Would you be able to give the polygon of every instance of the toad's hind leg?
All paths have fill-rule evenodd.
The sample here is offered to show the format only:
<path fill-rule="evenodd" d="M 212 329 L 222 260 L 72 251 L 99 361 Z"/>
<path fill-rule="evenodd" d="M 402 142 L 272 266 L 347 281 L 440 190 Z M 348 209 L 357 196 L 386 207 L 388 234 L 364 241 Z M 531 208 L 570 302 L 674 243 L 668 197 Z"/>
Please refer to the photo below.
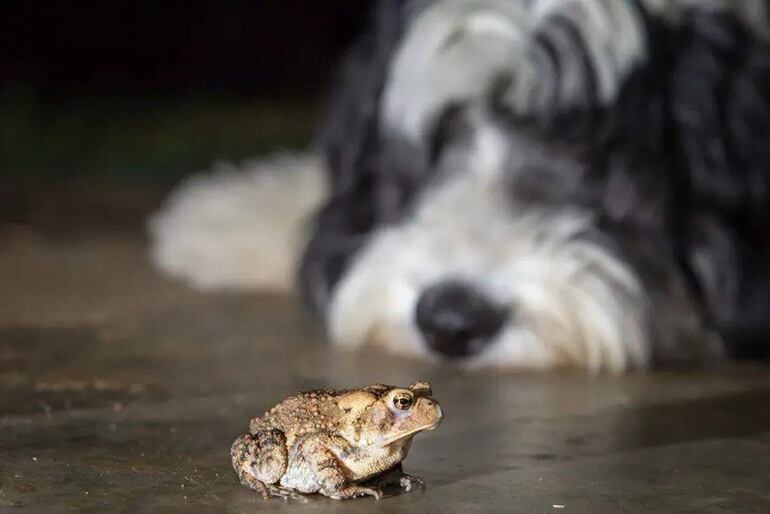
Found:
<path fill-rule="evenodd" d="M 234 469 L 242 484 L 259 492 L 264 498 L 268 498 L 277 488 L 271 485 L 277 483 L 285 473 L 288 459 L 285 434 L 280 430 L 276 429 L 259 430 L 253 434 L 243 434 L 234 441 L 231 448 L 231 456 Z"/>
<path fill-rule="evenodd" d="M 295 446 L 291 451 L 289 468 L 281 483 L 298 491 L 309 493 L 316 492 L 333 499 L 344 499 L 370 495 L 378 499 L 382 497 L 382 493 L 380 489 L 374 486 L 364 486 L 356 484 L 349 474 L 350 472 L 337 456 L 351 452 L 350 444 L 344 439 L 324 433 L 307 435 L 298 439 Z"/>

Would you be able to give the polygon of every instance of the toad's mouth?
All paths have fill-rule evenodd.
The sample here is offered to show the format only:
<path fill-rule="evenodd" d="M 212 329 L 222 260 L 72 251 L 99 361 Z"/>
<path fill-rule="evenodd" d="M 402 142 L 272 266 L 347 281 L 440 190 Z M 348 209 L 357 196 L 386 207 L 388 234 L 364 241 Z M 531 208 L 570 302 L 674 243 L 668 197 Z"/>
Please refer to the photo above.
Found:
<path fill-rule="evenodd" d="M 398 442 L 415 434 L 422 431 L 431 431 L 436 429 L 441 423 L 443 416 L 440 415 L 437 420 L 437 421 L 432 424 L 423 427 L 419 427 L 407 432 L 402 433 L 395 436 L 382 442 L 381 445 L 383 447 Z"/>

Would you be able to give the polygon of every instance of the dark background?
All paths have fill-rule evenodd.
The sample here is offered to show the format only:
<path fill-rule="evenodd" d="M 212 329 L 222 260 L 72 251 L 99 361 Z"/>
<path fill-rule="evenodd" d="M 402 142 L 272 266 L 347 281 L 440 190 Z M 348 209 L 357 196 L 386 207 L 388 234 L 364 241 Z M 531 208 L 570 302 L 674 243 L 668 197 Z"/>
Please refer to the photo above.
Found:
<path fill-rule="evenodd" d="M 282 147 L 307 145 L 332 72 L 342 52 L 364 25 L 370 2 L 359 0 L 269 0 L 134 2 L 68 2 L 21 0 L 1 0 L 0 5 L 0 173 L 18 178 L 70 179 L 84 177 L 114 180 L 174 179 L 219 159 L 236 160 Z"/>

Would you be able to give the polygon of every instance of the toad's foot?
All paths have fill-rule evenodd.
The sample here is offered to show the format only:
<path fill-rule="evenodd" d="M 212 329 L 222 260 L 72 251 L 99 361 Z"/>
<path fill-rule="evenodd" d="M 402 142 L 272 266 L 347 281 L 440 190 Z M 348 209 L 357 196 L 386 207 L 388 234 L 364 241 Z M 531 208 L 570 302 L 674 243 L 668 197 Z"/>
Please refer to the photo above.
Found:
<path fill-rule="evenodd" d="M 375 479 L 374 484 L 378 487 L 385 489 L 389 488 L 398 487 L 409 493 L 414 487 L 425 488 L 425 483 L 421 478 L 404 473 L 401 464 L 399 464 Z"/>
<path fill-rule="evenodd" d="M 270 484 L 265 484 L 262 482 L 254 479 L 243 483 L 257 492 L 264 500 L 268 500 L 272 497 L 277 497 L 282 499 L 295 501 L 303 503 L 307 503 L 308 501 L 304 495 L 294 492 L 293 490 Z"/>
<path fill-rule="evenodd" d="M 292 490 L 273 485 L 267 485 L 266 488 L 269 496 L 262 495 L 265 499 L 270 496 L 281 498 L 287 501 L 289 500 L 302 503 L 308 503 L 308 499 L 303 495 Z"/>
<path fill-rule="evenodd" d="M 329 492 L 321 491 L 322 494 L 333 499 L 348 499 L 366 496 L 372 496 L 379 501 L 383 496 L 383 492 L 377 487 L 352 485 L 333 492 Z"/>
<path fill-rule="evenodd" d="M 405 474 L 400 478 L 399 483 L 400 487 L 406 491 L 406 492 L 410 492 L 415 486 L 424 489 L 425 487 L 425 482 L 421 478 Z"/>

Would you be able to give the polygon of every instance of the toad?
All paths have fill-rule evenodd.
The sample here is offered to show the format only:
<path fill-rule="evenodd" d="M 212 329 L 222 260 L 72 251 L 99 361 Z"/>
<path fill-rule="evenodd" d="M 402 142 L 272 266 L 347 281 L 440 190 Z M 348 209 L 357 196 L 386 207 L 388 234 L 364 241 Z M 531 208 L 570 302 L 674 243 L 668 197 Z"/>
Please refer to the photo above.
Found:
<path fill-rule="evenodd" d="M 415 485 L 423 485 L 421 479 L 403 473 L 401 463 L 407 455 L 413 438 L 419 431 L 436 429 L 443 417 L 441 406 L 432 397 L 430 383 L 418 382 L 406 388 L 375 384 L 358 389 L 346 390 L 322 389 L 292 395 L 250 422 L 250 430 L 236 439 L 230 448 L 233 466 L 242 484 L 257 491 L 266 499 L 271 496 L 298 497 L 297 493 L 319 493 L 330 498 L 345 499 L 368 495 L 379 499 L 383 496 L 382 488 L 391 485 L 399 486 L 408 491 Z"/>

